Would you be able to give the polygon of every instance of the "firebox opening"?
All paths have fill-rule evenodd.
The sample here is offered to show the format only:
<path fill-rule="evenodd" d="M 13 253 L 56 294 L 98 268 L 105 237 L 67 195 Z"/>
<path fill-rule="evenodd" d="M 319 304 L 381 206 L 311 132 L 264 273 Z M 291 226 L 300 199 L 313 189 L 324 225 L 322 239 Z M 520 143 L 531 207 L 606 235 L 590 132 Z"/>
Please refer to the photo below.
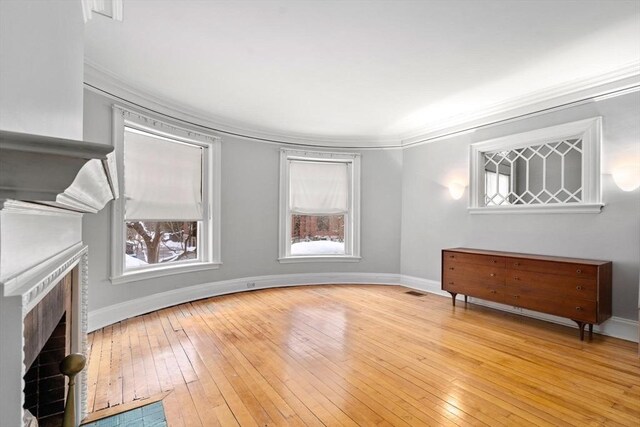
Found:
<path fill-rule="evenodd" d="M 62 423 L 65 399 L 65 377 L 60 373 L 59 364 L 68 353 L 67 321 L 65 312 L 25 375 L 25 387 L 24 391 L 25 399 L 24 409 L 28 410 L 33 416 L 37 418 L 39 427 L 59 427 Z"/>

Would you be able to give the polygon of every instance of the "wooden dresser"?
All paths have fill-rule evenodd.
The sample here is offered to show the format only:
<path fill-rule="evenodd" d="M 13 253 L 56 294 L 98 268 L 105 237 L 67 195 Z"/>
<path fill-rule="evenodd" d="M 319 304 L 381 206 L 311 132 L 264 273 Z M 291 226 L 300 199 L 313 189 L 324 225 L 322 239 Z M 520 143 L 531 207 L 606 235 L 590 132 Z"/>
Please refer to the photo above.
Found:
<path fill-rule="evenodd" d="M 594 324 L 599 324 L 611 317 L 612 307 L 612 262 L 603 261 L 545 256 L 462 248 L 454 248 L 442 250 L 442 289 L 452 294 L 454 307 L 457 294 L 465 295 L 465 304 L 468 296 L 572 319 L 577 323 L 580 331 L 580 339 L 584 340 L 584 327 L 588 324 L 591 338 Z"/>

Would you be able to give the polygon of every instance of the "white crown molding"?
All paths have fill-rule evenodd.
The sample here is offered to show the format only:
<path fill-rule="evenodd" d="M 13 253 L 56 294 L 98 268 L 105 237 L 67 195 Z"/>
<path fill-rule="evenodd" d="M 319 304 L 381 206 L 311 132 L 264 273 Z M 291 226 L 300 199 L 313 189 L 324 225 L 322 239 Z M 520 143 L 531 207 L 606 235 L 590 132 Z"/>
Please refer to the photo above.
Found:
<path fill-rule="evenodd" d="M 231 134 L 238 137 L 257 140 L 267 143 L 330 148 L 385 149 L 400 148 L 400 140 L 396 138 L 383 138 L 366 136 L 362 137 L 330 137 L 306 134 L 285 134 L 270 130 L 260 129 L 245 123 L 234 121 L 207 113 L 200 112 L 184 104 L 159 97 L 135 88 L 124 82 L 121 77 L 92 62 L 85 59 L 84 68 L 84 80 L 86 88 L 102 94 L 110 95 L 121 101 L 187 122 L 205 128 L 210 131 Z"/>
<path fill-rule="evenodd" d="M 4 173 L 0 175 L 0 209 L 4 204 L 1 200 L 19 200 L 50 204 L 57 207 L 75 211 L 96 213 L 117 194 L 113 174 L 114 165 L 110 158 L 113 147 L 106 145 L 87 142 L 20 133 L 0 131 L 0 168 Z"/>
<path fill-rule="evenodd" d="M 279 287 L 325 284 L 365 284 L 398 285 L 450 298 L 450 294 L 442 290 L 440 282 L 406 275 L 383 273 L 311 273 L 305 274 L 272 275 L 248 277 L 202 284 L 155 294 L 89 311 L 89 331 L 93 331 L 122 320 L 178 304 L 210 297 L 238 292 Z M 594 326 L 594 332 L 630 341 L 637 341 L 638 322 L 631 320 L 614 317 L 602 324 Z M 577 327 L 571 321 L 566 319 L 471 298 L 471 302 L 502 310 L 572 327 Z M 459 300 L 464 300 L 463 295 L 458 295 Z"/>
<path fill-rule="evenodd" d="M 459 115 L 440 122 L 436 127 L 428 127 L 400 137 L 402 148 L 434 141 L 461 132 L 467 132 L 472 129 L 489 125 L 494 123 L 517 119 L 526 116 L 544 113 L 551 109 L 566 106 L 580 102 L 587 102 L 602 97 L 612 97 L 622 95 L 631 91 L 640 90 L 640 61 L 636 61 L 616 70 L 557 85 L 522 96 L 506 100 L 473 113 Z"/>
<path fill-rule="evenodd" d="M 106 95 L 137 107 L 146 109 L 200 126 L 210 131 L 234 135 L 238 137 L 262 141 L 266 143 L 333 148 L 368 149 L 399 149 L 434 141 L 476 128 L 545 112 L 551 109 L 581 102 L 586 102 L 598 97 L 608 97 L 621 95 L 626 90 L 640 90 L 640 62 L 635 62 L 616 70 L 554 86 L 519 97 L 506 100 L 470 114 L 459 115 L 439 122 L 437 126 L 431 126 L 393 137 L 384 138 L 368 136 L 343 137 L 337 138 L 306 134 L 285 134 L 214 116 L 210 114 L 198 111 L 186 105 L 158 97 L 135 88 L 128 84 L 119 76 L 90 61 L 85 59 L 85 88 Z"/>

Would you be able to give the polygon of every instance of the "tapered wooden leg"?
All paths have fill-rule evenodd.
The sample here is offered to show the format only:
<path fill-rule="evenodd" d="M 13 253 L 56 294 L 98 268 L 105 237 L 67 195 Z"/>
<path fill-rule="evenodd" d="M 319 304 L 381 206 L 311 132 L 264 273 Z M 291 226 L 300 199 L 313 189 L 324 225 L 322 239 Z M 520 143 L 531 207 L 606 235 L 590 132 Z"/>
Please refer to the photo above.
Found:
<path fill-rule="evenodd" d="M 573 321 L 577 323 L 580 333 L 580 340 L 583 341 L 584 341 L 584 331 L 585 323 L 581 321 L 577 321 L 575 320 Z"/>
<path fill-rule="evenodd" d="M 448 291 L 451 294 L 452 298 L 452 304 L 455 308 L 456 300 L 457 293 L 452 292 Z"/>
<path fill-rule="evenodd" d="M 593 324 L 589 324 L 589 339 L 592 340 L 593 336 Z"/>
<path fill-rule="evenodd" d="M 467 301 L 468 297 L 467 295 L 464 295 L 465 307 L 467 305 Z"/>

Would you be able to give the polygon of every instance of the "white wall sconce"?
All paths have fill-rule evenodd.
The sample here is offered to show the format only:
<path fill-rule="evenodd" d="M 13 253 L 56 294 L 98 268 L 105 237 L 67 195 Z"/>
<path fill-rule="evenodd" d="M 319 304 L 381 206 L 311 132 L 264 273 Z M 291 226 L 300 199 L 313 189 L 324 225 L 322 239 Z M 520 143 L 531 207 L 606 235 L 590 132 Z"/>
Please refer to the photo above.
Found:
<path fill-rule="evenodd" d="M 449 184 L 448 188 L 451 196 L 454 200 L 458 200 L 463 196 L 465 188 L 465 186 L 457 182 L 453 182 Z"/>
<path fill-rule="evenodd" d="M 628 192 L 633 191 L 639 187 L 640 187 L 640 165 L 636 164 L 628 165 L 620 167 L 613 171 L 612 176 L 615 183 L 621 190 Z"/>

